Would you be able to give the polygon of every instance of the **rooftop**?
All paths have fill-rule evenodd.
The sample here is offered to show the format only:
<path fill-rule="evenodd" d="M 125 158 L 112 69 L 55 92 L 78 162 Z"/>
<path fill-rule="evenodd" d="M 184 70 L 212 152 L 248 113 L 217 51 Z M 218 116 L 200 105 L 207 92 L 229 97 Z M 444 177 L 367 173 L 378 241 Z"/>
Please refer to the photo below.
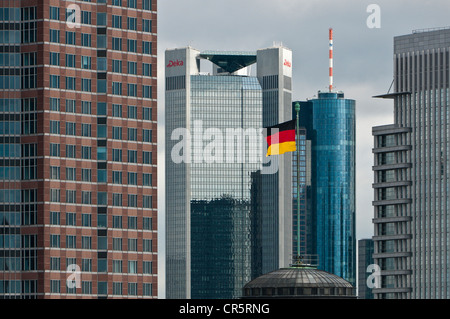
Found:
<path fill-rule="evenodd" d="M 210 61 L 226 71 L 226 72 L 233 73 L 252 64 L 256 63 L 257 57 L 256 52 L 242 51 L 205 51 L 200 53 L 200 57 Z"/>

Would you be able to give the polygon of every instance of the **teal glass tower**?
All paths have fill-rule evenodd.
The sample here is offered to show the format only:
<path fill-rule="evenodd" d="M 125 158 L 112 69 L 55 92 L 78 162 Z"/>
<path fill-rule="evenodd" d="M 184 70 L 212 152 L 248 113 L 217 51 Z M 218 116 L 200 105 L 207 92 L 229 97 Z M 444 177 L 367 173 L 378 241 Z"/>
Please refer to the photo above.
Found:
<path fill-rule="evenodd" d="M 313 99 L 300 103 L 300 126 L 306 128 L 306 140 L 311 142 L 310 162 L 311 194 L 310 203 L 304 206 L 303 214 L 309 217 L 307 221 L 306 232 L 311 234 L 307 239 L 305 251 L 317 255 L 318 268 L 337 275 L 356 285 L 356 249 L 355 226 L 355 101 L 344 97 L 344 93 L 331 91 L 329 92 L 318 92 L 318 98 Z M 294 238 L 296 237 L 294 228 Z"/>

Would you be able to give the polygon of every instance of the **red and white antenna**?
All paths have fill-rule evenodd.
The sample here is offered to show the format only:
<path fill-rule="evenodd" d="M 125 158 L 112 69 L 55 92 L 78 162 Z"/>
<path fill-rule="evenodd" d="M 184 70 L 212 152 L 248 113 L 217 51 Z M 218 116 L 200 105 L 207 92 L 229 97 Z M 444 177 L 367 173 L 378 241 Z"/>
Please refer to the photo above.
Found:
<path fill-rule="evenodd" d="M 331 27 L 329 30 L 329 91 L 331 92 L 333 88 L 333 30 Z"/>

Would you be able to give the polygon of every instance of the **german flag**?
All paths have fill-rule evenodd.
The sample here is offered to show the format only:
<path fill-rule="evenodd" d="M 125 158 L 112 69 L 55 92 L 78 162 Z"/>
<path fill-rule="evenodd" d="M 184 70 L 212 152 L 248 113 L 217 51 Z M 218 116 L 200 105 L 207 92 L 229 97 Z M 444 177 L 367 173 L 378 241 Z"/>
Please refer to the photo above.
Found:
<path fill-rule="evenodd" d="M 296 119 L 289 121 L 272 126 L 267 128 L 267 133 L 266 140 L 268 144 L 268 148 L 266 156 L 273 155 L 278 155 L 283 154 L 287 152 L 291 152 L 296 151 L 295 135 Z"/>

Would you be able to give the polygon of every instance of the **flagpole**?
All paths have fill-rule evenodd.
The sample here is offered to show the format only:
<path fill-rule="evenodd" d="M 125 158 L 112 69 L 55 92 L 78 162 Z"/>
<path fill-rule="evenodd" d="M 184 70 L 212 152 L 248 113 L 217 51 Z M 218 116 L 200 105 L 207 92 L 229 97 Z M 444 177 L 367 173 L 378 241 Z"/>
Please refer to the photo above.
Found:
<path fill-rule="evenodd" d="M 300 106 L 299 102 L 295 102 L 296 120 L 296 147 L 297 163 L 296 162 L 297 169 L 297 261 L 300 257 L 300 177 L 299 179 L 300 173 L 300 152 L 299 141 L 300 137 L 299 130 L 299 116 Z"/>

